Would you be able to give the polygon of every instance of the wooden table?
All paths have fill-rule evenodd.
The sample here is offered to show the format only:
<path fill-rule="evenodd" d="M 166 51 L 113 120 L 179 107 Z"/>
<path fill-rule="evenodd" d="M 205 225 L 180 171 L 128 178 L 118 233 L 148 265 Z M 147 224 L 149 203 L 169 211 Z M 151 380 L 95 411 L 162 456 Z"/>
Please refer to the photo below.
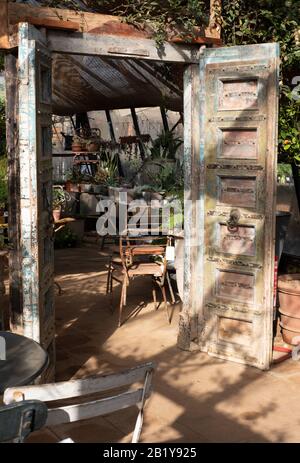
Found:
<path fill-rule="evenodd" d="M 5 331 L 0 331 L 0 394 L 2 394 L 7 387 L 20 386 L 31 384 L 38 376 L 40 376 L 47 367 L 49 361 L 47 352 L 37 343 L 33 340 L 17 334 Z M 3 345 L 6 344 L 6 360 L 1 360 L 3 357 Z"/>

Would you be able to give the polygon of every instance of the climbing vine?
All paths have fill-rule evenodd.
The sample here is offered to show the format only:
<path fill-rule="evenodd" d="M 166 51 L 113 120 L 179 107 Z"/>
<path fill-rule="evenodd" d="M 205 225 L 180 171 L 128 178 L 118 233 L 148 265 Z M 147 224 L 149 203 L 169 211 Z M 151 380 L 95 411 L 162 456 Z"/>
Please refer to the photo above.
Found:
<path fill-rule="evenodd" d="M 280 157 L 284 160 L 300 162 L 300 89 L 295 91 L 296 84 L 300 84 L 300 75 L 297 82 L 297 77 L 300 73 L 300 0 L 222 0 L 222 10 L 216 9 L 214 21 L 222 26 L 222 36 L 224 45 L 239 45 L 268 42 L 279 42 L 281 50 L 281 87 L 279 125 L 279 147 Z M 193 37 L 195 27 L 205 26 L 209 23 L 210 0 L 81 0 L 81 4 L 94 11 L 122 16 L 125 22 L 132 24 L 141 29 L 151 30 L 159 47 L 171 32 L 188 39 Z M 78 4 L 70 0 L 41 0 L 42 5 L 57 6 L 63 6 L 67 8 L 79 9 Z M 0 71 L 2 62 L 0 56 Z"/>
<path fill-rule="evenodd" d="M 154 32 L 154 38 L 159 46 L 165 41 L 169 33 L 180 31 L 179 35 L 183 37 L 194 37 L 195 28 L 200 25 L 207 25 L 209 21 L 209 11 L 207 2 L 200 0 L 189 0 L 185 1 L 179 0 L 151 1 L 137 0 L 133 1 L 129 0 L 123 0 L 122 4 L 113 9 L 118 15 L 123 16 L 128 23 L 137 25 L 139 24 L 146 28 L 151 27 Z"/>
<path fill-rule="evenodd" d="M 221 19 L 223 40 L 226 45 L 239 45 L 270 42 L 279 42 L 281 52 L 281 87 L 279 121 L 279 158 L 283 161 L 300 163 L 300 89 L 296 89 L 296 84 L 300 83 L 300 0 L 245 0 L 222 0 L 222 15 Z"/>
<path fill-rule="evenodd" d="M 190 39 L 195 35 L 195 27 L 207 25 L 209 21 L 210 5 L 209 0 L 106 0 L 83 0 L 83 3 L 95 11 L 121 16 L 125 22 L 136 26 L 137 28 L 151 31 L 159 48 L 167 38 L 169 34 L 173 34 Z M 74 3 L 70 0 L 64 0 L 65 7 L 74 8 Z M 58 0 L 50 0 L 46 2 L 50 6 L 63 3 Z"/>

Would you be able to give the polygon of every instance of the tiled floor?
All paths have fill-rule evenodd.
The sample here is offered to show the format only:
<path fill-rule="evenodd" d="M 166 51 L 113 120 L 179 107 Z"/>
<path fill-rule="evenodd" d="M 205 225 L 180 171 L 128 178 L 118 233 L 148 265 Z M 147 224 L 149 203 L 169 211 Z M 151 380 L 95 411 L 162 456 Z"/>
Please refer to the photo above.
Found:
<path fill-rule="evenodd" d="M 156 312 L 151 302 L 151 286 L 143 278 L 136 280 L 129 290 L 127 316 L 139 303 L 144 302 L 144 307 L 121 327 L 117 329 L 117 309 L 112 316 L 109 307 L 109 299 L 105 294 L 106 275 L 105 266 L 108 257 L 93 246 L 56 251 L 56 273 L 64 292 L 56 300 L 57 328 L 57 381 L 82 377 L 90 374 L 117 371 L 150 360 L 156 362 L 157 366 L 154 382 L 154 391 L 147 405 L 142 436 L 143 442 L 300 442 L 300 363 L 290 360 L 273 367 L 268 373 L 237 364 L 219 360 L 198 352 L 191 353 L 178 350 L 176 346 L 176 336 L 179 306 L 175 308 L 172 324 L 169 325 L 163 307 Z M 64 426 L 34 434 L 29 440 L 36 442 L 53 442 L 69 436 L 76 442 L 126 442 L 130 440 L 136 416 L 136 409 L 114 413 L 107 417 Z M 117 304 L 120 292 L 116 289 L 115 303 Z"/>

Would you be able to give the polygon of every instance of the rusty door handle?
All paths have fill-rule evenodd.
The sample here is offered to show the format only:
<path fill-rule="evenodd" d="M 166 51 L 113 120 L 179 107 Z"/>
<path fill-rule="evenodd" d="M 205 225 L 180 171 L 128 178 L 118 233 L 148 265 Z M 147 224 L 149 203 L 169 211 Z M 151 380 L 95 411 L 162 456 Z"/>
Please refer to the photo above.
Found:
<path fill-rule="evenodd" d="M 230 216 L 226 223 L 227 225 L 228 231 L 232 233 L 232 232 L 236 232 L 238 229 L 238 223 L 240 219 L 240 213 L 238 209 L 232 209 L 230 213 Z"/>

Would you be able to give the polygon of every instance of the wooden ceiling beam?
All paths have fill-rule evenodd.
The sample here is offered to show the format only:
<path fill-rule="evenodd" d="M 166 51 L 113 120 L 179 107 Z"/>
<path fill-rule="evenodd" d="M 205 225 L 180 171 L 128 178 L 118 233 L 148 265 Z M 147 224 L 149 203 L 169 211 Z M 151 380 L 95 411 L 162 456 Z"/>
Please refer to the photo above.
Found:
<path fill-rule="evenodd" d="M 31 24 L 49 29 L 56 29 L 74 31 L 96 35 L 105 35 L 137 39 L 152 39 L 152 34 L 150 31 L 142 30 L 124 22 L 120 17 L 109 15 L 49 7 L 37 7 L 27 4 L 9 2 L 8 0 L 0 0 L 0 49 L 11 48 L 9 35 L 13 35 L 14 26 L 21 22 L 28 22 Z M 192 39 L 191 44 L 206 44 L 221 45 L 220 32 L 211 25 L 207 28 L 199 28 L 196 37 Z M 175 43 L 184 43 L 183 39 L 175 35 L 169 38 L 168 42 Z"/>
<path fill-rule="evenodd" d="M 56 53 L 76 55 L 76 54 L 88 56 L 100 56 L 114 58 L 131 58 L 155 61 L 186 64 L 199 62 L 199 47 L 194 44 L 178 44 L 165 42 L 163 49 L 158 49 L 154 40 L 148 39 L 141 39 L 137 40 L 130 37 L 122 37 L 114 35 L 103 35 L 99 41 L 99 35 L 88 33 L 82 33 L 74 32 L 70 33 L 63 31 L 48 31 L 47 36 L 49 48 Z"/>

